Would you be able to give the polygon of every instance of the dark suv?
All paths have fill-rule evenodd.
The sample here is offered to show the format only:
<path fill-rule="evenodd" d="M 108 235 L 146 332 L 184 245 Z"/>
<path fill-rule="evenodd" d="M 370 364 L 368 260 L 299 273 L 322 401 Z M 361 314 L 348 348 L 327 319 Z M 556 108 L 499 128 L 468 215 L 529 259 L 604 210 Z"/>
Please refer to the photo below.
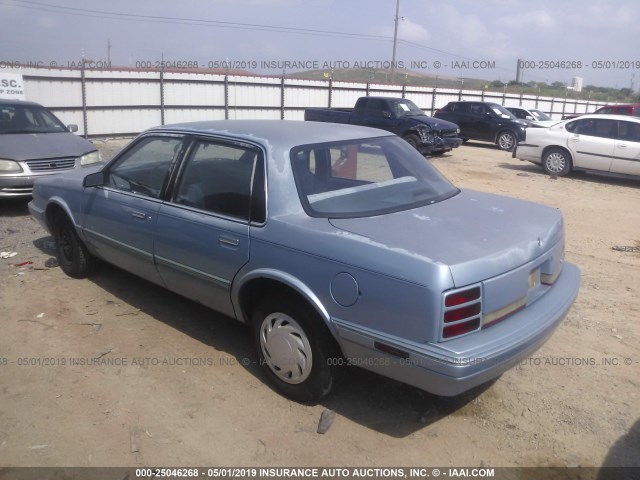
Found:
<path fill-rule="evenodd" d="M 456 101 L 449 103 L 435 113 L 434 117 L 442 119 L 458 124 L 460 131 L 459 136 L 465 140 L 469 139 L 486 141 L 496 143 L 502 150 L 511 151 L 519 141 L 525 141 L 525 129 L 527 125 L 525 121 L 517 119 L 514 115 L 499 104 L 486 102 L 476 102 Z"/>

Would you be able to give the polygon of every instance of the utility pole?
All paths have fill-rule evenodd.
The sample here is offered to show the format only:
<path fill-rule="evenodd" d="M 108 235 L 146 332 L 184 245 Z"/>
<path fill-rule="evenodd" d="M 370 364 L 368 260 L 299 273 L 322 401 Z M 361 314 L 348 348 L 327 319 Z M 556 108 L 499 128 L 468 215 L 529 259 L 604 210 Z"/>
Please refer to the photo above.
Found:
<path fill-rule="evenodd" d="M 396 0 L 396 10 L 394 22 L 395 24 L 394 30 L 393 51 L 392 57 L 391 74 L 391 82 L 394 83 L 395 81 L 395 73 L 396 51 L 397 43 L 398 23 L 400 19 L 399 16 L 399 10 L 400 0 Z"/>
<path fill-rule="evenodd" d="M 109 66 L 111 63 L 111 48 L 112 46 L 110 42 L 110 39 L 108 39 L 107 47 L 108 53 L 108 59 Z"/>

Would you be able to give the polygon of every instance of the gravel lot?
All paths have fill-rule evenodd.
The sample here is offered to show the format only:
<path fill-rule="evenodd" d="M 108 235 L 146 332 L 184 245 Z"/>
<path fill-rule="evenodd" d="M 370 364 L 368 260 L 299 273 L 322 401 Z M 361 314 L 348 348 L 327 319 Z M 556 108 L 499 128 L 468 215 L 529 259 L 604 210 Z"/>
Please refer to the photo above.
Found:
<path fill-rule="evenodd" d="M 0 249 L 17 252 L 16 257 L 0 260 L 0 301 L 3 327 L 0 342 L 0 466 L 306 466 L 640 466 L 640 183 L 582 174 L 551 181 L 537 166 L 521 162 L 490 145 L 470 142 L 451 154 L 434 160 L 434 164 L 460 187 L 499 193 L 543 203 L 563 210 L 567 231 L 567 260 L 580 266 L 583 275 L 580 295 L 562 326 L 542 349 L 490 386 L 452 399 L 434 397 L 425 392 L 355 369 L 332 396 L 315 406 L 303 406 L 282 398 L 265 384 L 251 352 L 246 329 L 240 324 L 108 265 L 88 280 L 70 280 L 56 266 L 49 235 L 28 214 L 26 201 L 0 201 Z M 337 412 L 332 428 L 324 435 L 316 433 L 319 417 L 326 408 Z M 97 142 L 109 157 L 123 141 Z"/>

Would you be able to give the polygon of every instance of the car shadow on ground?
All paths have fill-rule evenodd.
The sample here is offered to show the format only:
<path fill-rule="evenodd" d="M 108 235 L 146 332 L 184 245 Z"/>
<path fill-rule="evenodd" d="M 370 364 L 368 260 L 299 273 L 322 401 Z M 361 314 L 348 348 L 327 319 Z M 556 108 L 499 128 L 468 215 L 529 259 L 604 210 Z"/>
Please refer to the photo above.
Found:
<path fill-rule="evenodd" d="M 0 199 L 0 217 L 16 217 L 25 216 L 29 215 L 28 204 L 31 200 L 31 197 L 24 198 L 23 196 L 19 198 L 6 198 Z"/>
<path fill-rule="evenodd" d="M 591 183 L 605 184 L 624 187 L 635 188 L 640 188 L 640 182 L 638 179 L 621 177 L 602 173 L 591 173 L 579 170 L 571 172 L 568 176 L 563 178 L 570 179 L 574 179 Z M 502 163 L 498 165 L 501 168 L 527 174 L 545 176 L 550 178 L 548 174 L 542 170 L 540 166 L 527 162 L 522 162 L 521 164 L 509 163 Z"/>
<path fill-rule="evenodd" d="M 602 464 L 602 468 L 597 479 L 598 480 L 615 480 L 623 478 L 635 478 L 631 475 L 638 472 L 636 471 L 640 466 L 640 432 L 640 419 L 634 423 L 626 434 L 618 439 L 608 452 Z"/>
<path fill-rule="evenodd" d="M 405 437 L 432 424 L 462 408 L 491 385 L 482 386 L 457 397 L 449 398 L 435 396 L 418 389 L 354 367 L 346 367 L 331 395 L 320 401 L 321 405 L 352 421 L 379 432 L 394 437 Z M 225 316 L 108 264 L 101 264 L 98 272 L 85 281 L 90 281 L 125 303 L 206 345 L 230 355 L 269 390 L 268 395 L 279 395 L 267 382 L 251 346 L 248 328 L 240 322 Z M 45 252 L 41 247 L 50 237 L 34 240 L 35 245 Z"/>
<path fill-rule="evenodd" d="M 463 143 L 464 146 L 468 146 L 480 148 L 490 150 L 498 151 L 502 151 L 499 146 L 493 143 L 469 140 Z M 510 154 L 511 154 L 511 152 L 505 151 L 503 152 Z"/>

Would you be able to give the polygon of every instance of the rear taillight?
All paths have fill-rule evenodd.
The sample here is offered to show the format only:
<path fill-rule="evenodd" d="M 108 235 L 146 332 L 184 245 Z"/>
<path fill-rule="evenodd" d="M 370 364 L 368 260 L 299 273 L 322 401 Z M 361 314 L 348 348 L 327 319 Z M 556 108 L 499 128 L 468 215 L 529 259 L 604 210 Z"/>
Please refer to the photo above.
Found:
<path fill-rule="evenodd" d="M 442 339 L 449 339 L 475 331 L 480 329 L 481 325 L 482 307 L 482 291 L 480 285 L 470 287 L 446 292 L 444 296 L 442 326 Z"/>

